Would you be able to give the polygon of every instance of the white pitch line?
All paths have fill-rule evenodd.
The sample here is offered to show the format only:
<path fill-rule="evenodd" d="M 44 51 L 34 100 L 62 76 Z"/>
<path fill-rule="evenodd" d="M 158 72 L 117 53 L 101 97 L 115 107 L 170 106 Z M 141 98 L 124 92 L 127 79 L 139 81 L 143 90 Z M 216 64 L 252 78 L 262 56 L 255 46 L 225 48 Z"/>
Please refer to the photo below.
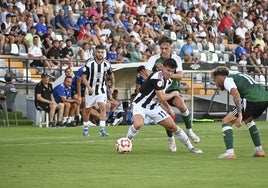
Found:
<path fill-rule="evenodd" d="M 48 142 L 32 143 L 23 143 L 13 144 L 15 143 L 7 144 L 0 144 L 0 146 L 27 146 L 34 145 L 32 146 L 39 145 L 44 145 L 65 144 L 75 144 L 84 143 L 101 142 L 115 142 L 116 140 L 116 139 L 114 140 L 95 140 L 79 141 L 70 141 L 54 142 Z M 143 138 L 141 139 L 148 140 L 165 139 L 167 138 Z M 136 139 L 134 140 L 138 140 L 140 139 Z"/>

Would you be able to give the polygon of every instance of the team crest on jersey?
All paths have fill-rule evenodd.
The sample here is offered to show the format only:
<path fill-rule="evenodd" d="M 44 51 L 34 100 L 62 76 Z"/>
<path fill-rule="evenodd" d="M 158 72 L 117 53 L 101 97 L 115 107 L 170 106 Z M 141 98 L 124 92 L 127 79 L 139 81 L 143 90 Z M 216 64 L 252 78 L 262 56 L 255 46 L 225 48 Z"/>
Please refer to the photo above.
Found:
<path fill-rule="evenodd" d="M 83 67 L 82 71 L 83 69 L 83 72 L 86 71 L 86 67 Z"/>
<path fill-rule="evenodd" d="M 160 80 L 157 82 L 157 85 L 158 87 L 162 87 L 164 83 L 162 82 L 164 81 Z"/>

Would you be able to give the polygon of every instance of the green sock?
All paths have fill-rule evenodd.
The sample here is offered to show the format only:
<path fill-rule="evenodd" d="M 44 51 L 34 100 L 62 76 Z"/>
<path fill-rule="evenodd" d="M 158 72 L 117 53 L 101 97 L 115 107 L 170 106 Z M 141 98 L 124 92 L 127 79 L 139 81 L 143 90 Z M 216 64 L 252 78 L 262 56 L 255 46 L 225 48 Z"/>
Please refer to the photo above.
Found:
<path fill-rule="evenodd" d="M 190 112 L 189 114 L 185 116 L 183 115 L 182 114 L 182 118 L 185 124 L 186 128 L 187 129 L 191 129 L 192 127 L 191 116 Z"/>
<path fill-rule="evenodd" d="M 260 146 L 261 146 L 261 143 L 258 129 L 256 125 L 254 125 L 250 127 L 249 130 L 252 140 L 255 146 L 255 147 Z"/>
<path fill-rule="evenodd" d="M 166 129 L 166 132 L 168 137 L 172 137 L 173 135 L 173 134 L 170 130 Z"/>
<path fill-rule="evenodd" d="M 222 124 L 222 126 L 223 138 L 225 143 L 226 149 L 233 149 L 233 129 L 231 125 L 227 124 Z"/>

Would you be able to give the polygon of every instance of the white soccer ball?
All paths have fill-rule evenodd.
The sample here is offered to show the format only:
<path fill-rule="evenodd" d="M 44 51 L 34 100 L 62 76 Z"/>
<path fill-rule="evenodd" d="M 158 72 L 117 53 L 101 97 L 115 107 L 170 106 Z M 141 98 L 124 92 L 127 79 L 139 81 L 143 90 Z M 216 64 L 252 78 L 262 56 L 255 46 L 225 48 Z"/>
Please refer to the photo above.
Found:
<path fill-rule="evenodd" d="M 124 138 L 120 138 L 116 141 L 115 146 L 117 152 L 123 154 L 131 152 L 132 148 L 132 143 L 130 139 L 123 137 Z"/>

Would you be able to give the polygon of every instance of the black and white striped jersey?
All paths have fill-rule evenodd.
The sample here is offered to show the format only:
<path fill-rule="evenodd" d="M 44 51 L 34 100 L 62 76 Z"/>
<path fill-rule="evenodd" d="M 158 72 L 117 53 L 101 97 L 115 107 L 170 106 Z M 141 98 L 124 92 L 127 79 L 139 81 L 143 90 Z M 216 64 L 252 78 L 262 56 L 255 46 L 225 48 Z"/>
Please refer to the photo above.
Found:
<path fill-rule="evenodd" d="M 159 72 L 152 73 L 149 77 L 143 84 L 141 87 L 140 91 L 136 97 L 134 101 L 134 102 L 138 104 L 139 103 L 144 108 L 154 109 L 154 107 L 159 105 L 160 104 L 157 96 L 156 95 L 156 91 L 159 90 L 164 90 L 169 87 L 169 86 L 171 83 L 171 79 L 170 79 L 166 81 L 164 78 L 163 73 L 162 71 L 157 71 Z"/>
<path fill-rule="evenodd" d="M 83 69 L 83 75 L 84 73 L 87 77 L 88 82 L 94 91 L 93 95 L 106 94 L 107 90 L 106 83 L 106 76 L 112 74 L 112 70 L 110 62 L 108 60 L 104 59 L 102 63 L 98 64 L 94 59 L 89 59 L 86 63 L 85 67 Z"/>

